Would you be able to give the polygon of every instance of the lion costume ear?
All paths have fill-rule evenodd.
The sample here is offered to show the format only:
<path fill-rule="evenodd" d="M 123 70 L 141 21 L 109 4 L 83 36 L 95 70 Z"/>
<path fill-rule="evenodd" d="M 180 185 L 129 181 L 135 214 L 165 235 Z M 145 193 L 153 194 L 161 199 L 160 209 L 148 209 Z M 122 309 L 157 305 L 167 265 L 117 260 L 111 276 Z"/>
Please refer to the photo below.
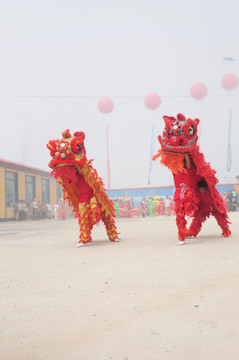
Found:
<path fill-rule="evenodd" d="M 73 135 L 76 137 L 82 137 L 84 141 L 85 137 L 85 133 L 83 132 L 75 132 Z"/>
<path fill-rule="evenodd" d="M 197 118 L 193 120 L 194 119 L 188 118 L 188 120 L 192 121 L 195 126 L 197 126 L 199 124 L 200 120 Z"/>
<path fill-rule="evenodd" d="M 163 120 L 164 120 L 166 126 L 170 124 L 170 120 L 168 116 L 163 116 Z"/>
<path fill-rule="evenodd" d="M 175 122 L 177 119 L 174 117 L 165 115 L 163 116 L 163 120 L 164 120 L 166 124 L 168 124 L 172 122 Z"/>
<path fill-rule="evenodd" d="M 53 158 L 55 156 L 56 150 L 56 142 L 52 140 L 51 139 L 47 145 L 46 144 L 47 148 L 50 150 L 50 154 Z"/>

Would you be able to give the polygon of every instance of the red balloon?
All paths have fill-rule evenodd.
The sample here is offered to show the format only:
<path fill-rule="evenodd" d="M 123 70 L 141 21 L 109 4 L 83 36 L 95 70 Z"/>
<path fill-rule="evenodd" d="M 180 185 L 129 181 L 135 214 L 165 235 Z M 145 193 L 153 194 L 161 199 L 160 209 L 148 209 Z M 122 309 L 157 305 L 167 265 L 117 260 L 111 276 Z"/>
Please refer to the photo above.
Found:
<path fill-rule="evenodd" d="M 106 114 L 112 112 L 112 111 L 114 107 L 113 101 L 111 99 L 107 98 L 102 98 L 104 99 L 99 100 L 98 104 L 98 108 L 101 112 Z"/>
<path fill-rule="evenodd" d="M 151 93 L 149 94 L 145 97 L 144 102 L 147 108 L 152 109 L 150 110 L 154 110 L 158 108 L 161 104 L 161 100 L 160 96 L 156 93 Z"/>
<path fill-rule="evenodd" d="M 200 100 L 206 97 L 208 92 L 207 86 L 205 84 L 201 83 L 196 83 L 191 86 L 190 91 L 191 96 L 195 99 Z"/>
<path fill-rule="evenodd" d="M 226 74 L 222 77 L 221 82 L 222 87 L 227 90 L 232 90 L 236 88 L 239 84 L 239 80 L 238 76 L 232 73 L 227 73 L 229 74 Z"/>

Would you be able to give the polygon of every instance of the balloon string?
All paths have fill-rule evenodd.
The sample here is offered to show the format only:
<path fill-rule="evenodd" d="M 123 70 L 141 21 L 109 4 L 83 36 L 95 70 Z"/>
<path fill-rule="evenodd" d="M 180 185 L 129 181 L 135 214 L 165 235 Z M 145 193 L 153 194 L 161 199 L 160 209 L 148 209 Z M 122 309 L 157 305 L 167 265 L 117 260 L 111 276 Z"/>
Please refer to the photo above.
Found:
<path fill-rule="evenodd" d="M 150 148 L 150 153 L 149 166 L 148 181 L 148 185 L 150 185 L 150 181 L 152 169 L 152 159 L 154 151 L 154 135 L 155 127 L 156 126 L 152 125 L 151 141 Z"/>
<path fill-rule="evenodd" d="M 230 172 L 232 163 L 232 159 L 231 144 L 231 132 L 232 116 L 232 111 L 233 110 L 229 109 L 229 114 L 228 131 L 228 140 L 227 157 L 227 171 Z"/>
<path fill-rule="evenodd" d="M 110 189 L 110 168 L 109 153 L 109 130 L 110 128 L 107 124 L 106 129 L 106 133 L 107 149 L 107 171 L 108 185 L 108 189 Z"/>

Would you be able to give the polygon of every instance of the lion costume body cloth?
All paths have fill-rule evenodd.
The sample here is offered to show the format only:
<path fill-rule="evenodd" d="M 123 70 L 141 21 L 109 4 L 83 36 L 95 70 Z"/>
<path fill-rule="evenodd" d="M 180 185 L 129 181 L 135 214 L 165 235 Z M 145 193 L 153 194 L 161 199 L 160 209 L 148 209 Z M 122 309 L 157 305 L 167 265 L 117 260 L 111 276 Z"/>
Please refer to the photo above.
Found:
<path fill-rule="evenodd" d="M 216 171 L 211 168 L 210 164 L 206 162 L 204 156 L 199 150 L 197 143 L 198 138 L 197 127 L 200 119 L 186 119 L 184 115 L 178 113 L 177 118 L 164 116 L 165 126 L 162 136 L 158 136 L 161 148 L 153 158 L 154 161 L 161 156 L 161 163 L 169 168 L 173 174 L 175 186 L 174 198 L 179 241 L 183 242 L 185 238 L 192 236 L 196 237 L 200 231 L 203 223 L 210 215 L 214 216 L 222 230 L 222 235 L 228 237 L 231 233 L 228 226 L 229 222 L 227 211 L 224 205 L 223 200 L 216 187 L 218 181 L 215 175 Z M 186 215 L 193 218 L 189 229 L 187 227 Z M 204 191 L 200 190 L 200 183 L 203 183 Z"/>
<path fill-rule="evenodd" d="M 115 211 L 113 203 L 108 197 L 105 190 L 101 179 L 91 164 L 92 160 L 87 160 L 86 156 L 86 152 L 84 144 L 85 134 L 82 132 L 75 132 L 72 137 L 68 129 L 62 133 L 63 138 L 60 140 L 50 140 L 47 146 L 52 157 L 49 166 L 52 170 L 51 174 L 62 185 L 64 199 L 68 200 L 70 206 L 73 206 L 73 210 L 78 218 L 80 229 L 79 243 L 87 243 L 92 241 L 91 232 L 93 225 L 97 223 L 102 219 L 105 225 L 109 239 L 112 241 L 118 240 L 118 235 L 114 220 L 115 215 Z"/>

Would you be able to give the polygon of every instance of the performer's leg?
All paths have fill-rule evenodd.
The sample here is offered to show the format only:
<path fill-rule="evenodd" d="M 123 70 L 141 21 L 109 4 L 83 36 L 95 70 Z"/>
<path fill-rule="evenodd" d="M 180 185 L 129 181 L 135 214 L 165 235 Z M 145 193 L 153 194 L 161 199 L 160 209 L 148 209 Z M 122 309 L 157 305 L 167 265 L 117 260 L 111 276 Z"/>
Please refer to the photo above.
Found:
<path fill-rule="evenodd" d="M 209 214 L 204 213 L 200 211 L 197 211 L 195 214 L 195 215 L 189 228 L 189 236 L 193 236 L 196 237 L 200 231 L 202 226 L 202 223 L 207 219 L 205 218 L 209 217 Z"/>
<path fill-rule="evenodd" d="M 110 241 L 119 241 L 117 230 L 114 221 L 114 219 L 112 219 L 106 216 L 105 212 L 104 211 L 101 215 L 102 220 L 104 223 L 106 228 L 107 234 L 109 238 Z"/>
<path fill-rule="evenodd" d="M 79 235 L 80 240 L 79 243 L 87 243 L 92 241 L 91 234 L 91 230 L 93 226 L 89 213 L 88 206 L 84 203 L 80 203 L 79 206 L 79 212 L 78 216 L 80 228 L 80 237 Z"/>
<path fill-rule="evenodd" d="M 90 201 L 89 208 L 89 214 L 92 224 L 93 225 L 100 221 L 101 219 L 101 210 L 98 204 L 95 196 L 93 196 Z"/>
<path fill-rule="evenodd" d="M 178 228 L 178 232 L 179 244 L 184 244 L 184 241 L 185 239 L 188 235 L 188 230 L 186 226 L 187 225 L 187 221 L 185 219 L 185 213 L 183 205 L 178 201 L 176 201 L 176 223 Z"/>
<path fill-rule="evenodd" d="M 175 201 L 176 217 L 176 222 L 179 230 L 178 231 L 179 238 L 180 242 L 184 242 L 184 239 L 188 237 L 189 236 L 189 232 L 186 226 L 187 222 L 185 218 L 186 215 L 191 217 L 195 217 L 194 216 L 198 209 L 199 200 L 196 196 L 195 191 L 192 189 L 188 189 L 185 196 L 183 199 L 177 200 Z"/>
<path fill-rule="evenodd" d="M 221 213 L 217 211 L 214 211 L 213 214 L 215 217 L 219 226 L 221 227 L 222 231 L 222 235 L 226 237 L 229 237 L 231 234 L 231 232 L 228 225 L 229 221 L 227 219 L 226 215 Z"/>

